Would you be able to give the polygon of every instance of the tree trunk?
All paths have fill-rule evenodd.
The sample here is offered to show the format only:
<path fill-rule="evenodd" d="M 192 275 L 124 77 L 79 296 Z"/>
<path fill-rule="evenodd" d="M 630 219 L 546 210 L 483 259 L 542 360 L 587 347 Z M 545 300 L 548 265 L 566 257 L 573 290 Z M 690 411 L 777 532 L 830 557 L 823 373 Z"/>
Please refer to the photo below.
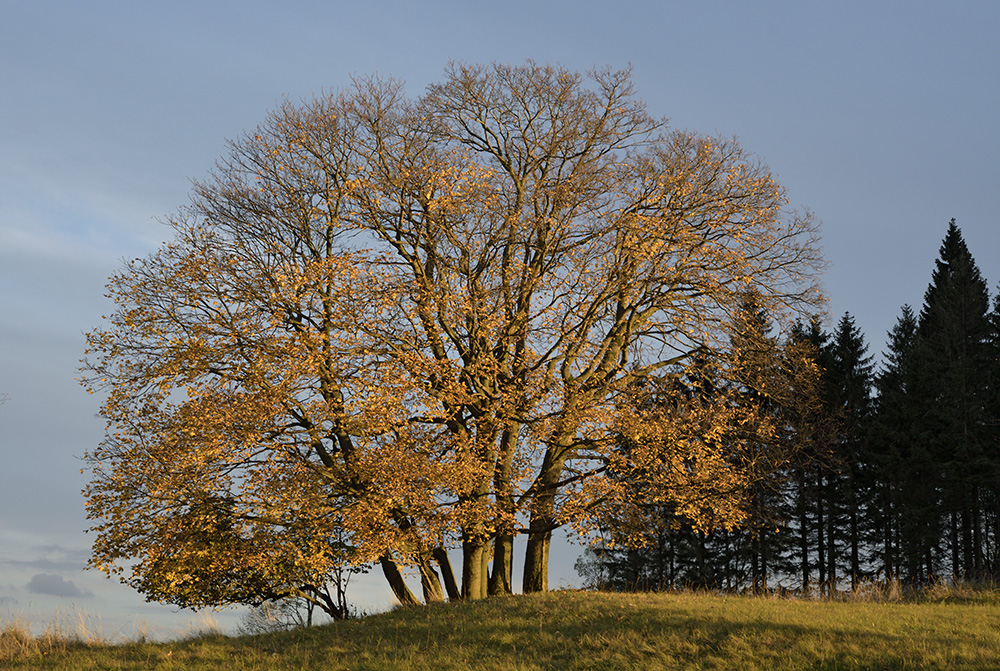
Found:
<path fill-rule="evenodd" d="M 950 541 L 952 560 L 952 568 L 953 580 L 957 582 L 963 578 L 963 574 L 960 557 L 959 545 L 958 516 L 956 512 L 952 511 L 950 515 L 950 531 L 949 535 Z"/>
<path fill-rule="evenodd" d="M 421 577 L 421 585 L 425 603 L 444 602 L 444 595 L 440 581 L 436 571 L 431 563 L 431 557 L 429 553 L 425 553 L 421 555 L 418 565 L 418 569 Z"/>
<path fill-rule="evenodd" d="M 859 512 L 856 497 L 856 493 L 852 492 L 851 508 L 850 515 L 851 553 L 851 587 L 852 591 L 856 590 L 859 586 L 860 570 L 860 565 L 859 538 L 860 534 L 859 525 Z"/>
<path fill-rule="evenodd" d="M 489 595 L 488 587 L 489 583 L 489 569 L 491 557 L 491 546 L 489 541 L 483 541 L 483 549 L 480 555 L 480 566 L 481 584 L 480 589 L 483 599 Z"/>
<path fill-rule="evenodd" d="M 826 570 L 827 566 L 826 559 L 825 526 L 823 498 L 821 488 L 817 486 L 817 554 L 818 582 L 821 595 L 827 594 L 828 585 L 826 575 Z"/>
<path fill-rule="evenodd" d="M 522 590 L 525 594 L 536 592 L 544 592 L 548 590 L 548 566 L 551 531 L 529 531 L 528 539 L 525 552 L 525 561 L 522 585 Z"/>
<path fill-rule="evenodd" d="M 512 594 L 512 575 L 514 532 L 513 528 L 516 515 L 516 506 L 512 491 L 512 467 L 521 427 L 521 423 L 510 421 L 501 436 L 501 454 L 499 467 L 496 472 L 495 481 L 497 504 L 504 516 L 494 541 L 493 562 L 493 570 L 489 577 L 488 592 L 489 596 Z"/>
<path fill-rule="evenodd" d="M 886 503 L 887 509 L 884 516 L 883 541 L 883 565 L 884 575 L 887 582 L 897 579 L 893 548 L 893 531 L 895 528 L 895 513 L 894 506 L 887 496 Z"/>
<path fill-rule="evenodd" d="M 549 553 L 552 530 L 556 528 L 555 513 L 555 496 L 563 467 L 571 452 L 569 445 L 573 438 L 565 436 L 547 449 L 536 483 L 538 490 L 532 498 L 522 586 L 523 593 L 543 592 L 548 591 L 548 573 Z"/>
<path fill-rule="evenodd" d="M 449 601 L 456 601 L 461 599 L 461 595 L 447 551 L 442 546 L 434 549 L 433 554 L 434 558 L 438 563 L 441 570 L 442 576 Z"/>
<path fill-rule="evenodd" d="M 488 594 L 491 596 L 511 594 L 513 548 L 514 536 L 510 534 L 499 534 L 494 541 L 493 569 L 489 577 Z"/>
<path fill-rule="evenodd" d="M 762 535 L 759 541 L 760 553 L 760 576 L 761 582 L 760 589 L 760 593 L 766 593 L 768 589 L 768 551 L 769 545 L 764 537 Z"/>
<path fill-rule="evenodd" d="M 433 552 L 421 551 L 417 560 L 417 567 L 420 574 L 423 594 L 426 603 L 443 601 L 444 597 L 440 581 L 431 561 Z M 412 522 L 404 515 L 397 512 L 394 516 L 400 529 L 405 531 L 412 527 Z M 397 588 L 387 572 L 386 576 L 396 594 Z M 398 569 L 393 562 L 393 571 L 399 575 Z M 398 583 L 405 587 L 400 576 Z M 383 562 L 383 570 L 386 571 L 386 566 Z M 398 592 L 396 598 L 400 598 Z"/>
<path fill-rule="evenodd" d="M 707 589 L 709 580 L 706 564 L 707 549 L 705 542 L 705 533 L 699 531 L 697 534 L 697 562 L 699 581 L 699 587 Z"/>
<path fill-rule="evenodd" d="M 974 556 L 973 547 L 972 518 L 971 501 L 967 498 L 962 510 L 960 519 L 962 531 L 962 556 L 963 567 L 962 572 L 964 580 L 975 580 L 975 575 Z"/>
<path fill-rule="evenodd" d="M 982 513 L 983 503 L 980 499 L 979 490 L 977 487 L 972 496 L 973 505 L 972 514 L 974 552 L 973 565 L 976 581 L 984 580 L 983 544 L 982 523 Z"/>
<path fill-rule="evenodd" d="M 475 538 L 466 538 L 463 542 L 463 575 L 462 598 L 469 600 L 476 600 L 485 598 L 488 594 L 487 585 L 487 575 L 486 568 L 488 560 L 488 542 Z"/>
<path fill-rule="evenodd" d="M 402 605 L 416 605 L 420 603 L 406 585 L 402 575 L 394 561 L 387 555 L 383 555 L 380 562 L 383 572 L 397 601 Z"/>
<path fill-rule="evenodd" d="M 801 589 L 803 595 L 808 597 L 810 590 L 810 583 L 811 571 L 809 558 L 808 519 L 806 496 L 807 498 L 806 488 L 805 473 L 799 472 L 798 495 L 799 536 L 800 568 L 802 576 Z"/>
<path fill-rule="evenodd" d="M 835 538 L 836 535 L 834 509 L 831 504 L 827 517 L 828 530 L 827 531 L 827 554 L 828 566 L 827 573 L 829 584 L 828 591 L 828 595 L 832 596 L 837 593 L 837 556 Z"/>

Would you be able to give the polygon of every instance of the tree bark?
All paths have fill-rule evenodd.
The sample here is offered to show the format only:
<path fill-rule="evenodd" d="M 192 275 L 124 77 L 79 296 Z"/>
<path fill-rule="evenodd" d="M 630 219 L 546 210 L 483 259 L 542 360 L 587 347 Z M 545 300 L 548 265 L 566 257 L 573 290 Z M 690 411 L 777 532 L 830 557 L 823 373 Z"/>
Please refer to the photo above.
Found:
<path fill-rule="evenodd" d="M 383 555 L 380 560 L 380 565 L 397 601 L 402 605 L 415 605 L 420 604 L 418 600 L 409 589 L 405 583 L 403 577 L 394 561 L 387 555 Z"/>
<path fill-rule="evenodd" d="M 501 437 L 501 451 L 500 464 L 495 477 L 495 481 L 497 504 L 504 516 L 494 541 L 493 560 L 493 569 L 489 577 L 488 592 L 489 596 L 512 594 L 512 572 L 514 539 L 513 526 L 516 515 L 516 506 L 512 491 L 512 466 L 521 427 L 520 422 L 509 422 Z"/>
<path fill-rule="evenodd" d="M 564 465 L 572 452 L 570 445 L 573 440 L 572 436 L 562 432 L 559 439 L 547 449 L 536 483 L 538 490 L 532 497 L 528 536 L 525 553 L 525 561 L 522 584 L 523 593 L 543 592 L 548 591 L 548 570 L 550 545 L 552 530 L 557 527 L 555 516 L 555 496 Z"/>
<path fill-rule="evenodd" d="M 555 527 L 554 510 L 555 499 L 554 492 L 554 485 L 558 477 L 558 472 L 554 477 L 550 471 L 543 470 L 542 477 L 543 483 L 543 491 L 535 496 L 532 502 L 531 517 L 529 523 L 528 539 L 526 544 L 522 586 L 523 593 L 548 592 L 548 571 L 550 544 L 552 531 Z"/>
<path fill-rule="evenodd" d="M 440 580 L 431 562 L 431 557 L 430 553 L 425 553 L 421 555 L 418 565 L 418 569 L 421 577 L 421 585 L 425 603 L 429 604 L 433 602 L 444 602 L 444 595 Z"/>
<path fill-rule="evenodd" d="M 952 558 L 952 576 L 954 581 L 959 582 L 964 576 L 960 556 L 959 546 L 958 513 L 953 510 L 950 515 L 950 530 L 949 534 Z"/>
<path fill-rule="evenodd" d="M 494 542 L 493 569 L 489 577 L 488 594 L 491 596 L 512 594 L 512 565 L 514 536 L 510 534 L 502 534 L 497 536 Z"/>
<path fill-rule="evenodd" d="M 838 587 L 837 568 L 836 525 L 837 520 L 835 515 L 836 509 L 833 501 L 834 489 L 835 485 L 828 484 L 828 493 L 830 504 L 827 514 L 827 559 L 828 563 L 827 576 L 829 584 L 827 592 L 830 597 L 836 595 Z"/>
<path fill-rule="evenodd" d="M 849 519 L 851 540 L 851 585 L 852 591 L 859 587 L 860 573 L 860 533 L 859 508 L 857 502 L 855 484 L 852 480 L 850 520 Z"/>
<path fill-rule="evenodd" d="M 797 503 L 799 522 L 799 536 L 800 568 L 802 576 L 801 585 L 801 591 L 804 596 L 809 596 L 811 587 L 810 583 L 811 571 L 809 556 L 809 540 L 808 536 L 809 524 L 806 499 L 807 495 L 805 474 L 801 469 L 798 474 L 798 490 Z"/>
<path fill-rule="evenodd" d="M 522 585 L 522 589 L 524 593 L 544 592 L 548 590 L 548 566 L 551 531 L 529 531 L 528 539 L 525 552 L 525 562 Z"/>
<path fill-rule="evenodd" d="M 488 542 L 475 538 L 466 538 L 463 543 L 463 575 L 462 598 L 469 600 L 476 600 L 485 598 L 488 594 L 487 585 L 487 574 L 486 570 L 488 559 Z"/>
<path fill-rule="evenodd" d="M 442 575 L 446 592 L 449 600 L 454 601 L 460 600 L 462 595 L 455 578 L 453 569 L 447 551 L 442 547 L 438 547 L 433 550 L 434 559 L 438 562 Z"/>
<path fill-rule="evenodd" d="M 822 488 L 818 484 L 816 489 L 817 523 L 816 527 L 817 531 L 817 553 L 818 583 L 821 596 L 827 593 L 828 584 L 826 574 L 827 563 L 826 559 L 825 526 L 823 498 Z"/>

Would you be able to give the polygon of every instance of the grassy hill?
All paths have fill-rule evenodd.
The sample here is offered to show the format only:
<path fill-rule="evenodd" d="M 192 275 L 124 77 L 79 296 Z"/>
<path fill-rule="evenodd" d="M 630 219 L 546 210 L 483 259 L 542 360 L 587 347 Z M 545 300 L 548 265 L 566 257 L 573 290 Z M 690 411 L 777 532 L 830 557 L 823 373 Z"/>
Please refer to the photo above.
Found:
<path fill-rule="evenodd" d="M 159 644 L 136 642 L 112 646 L 67 641 L 29 642 L 10 629 L 0 635 L 0 667 L 12 669 L 86 669 L 269 670 L 297 669 L 352 670 L 397 669 L 401 670 L 494 669 L 503 671 L 557 669 L 1000 669 L 1000 596 L 995 592 L 947 596 L 915 602 L 794 600 L 685 594 L 639 595 L 556 592 L 547 594 L 402 609 L 349 622 L 256 637 L 201 636 L 189 640 Z"/>

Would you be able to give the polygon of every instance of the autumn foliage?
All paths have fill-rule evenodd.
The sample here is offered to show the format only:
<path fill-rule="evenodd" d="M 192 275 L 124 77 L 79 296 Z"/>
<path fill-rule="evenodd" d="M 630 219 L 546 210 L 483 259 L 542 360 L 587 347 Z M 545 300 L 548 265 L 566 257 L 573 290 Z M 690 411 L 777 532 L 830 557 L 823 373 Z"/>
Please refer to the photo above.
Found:
<path fill-rule="evenodd" d="M 645 494 L 670 499 L 701 525 L 738 525 L 743 492 L 767 460 L 739 447 L 769 431 L 764 411 L 720 396 L 692 401 L 689 381 L 698 361 L 709 360 L 720 378 L 736 370 L 740 307 L 751 294 L 763 310 L 780 318 L 819 299 L 812 280 L 819 262 L 812 221 L 787 210 L 785 193 L 765 167 L 736 143 L 671 130 L 645 112 L 626 72 L 599 71 L 587 76 L 530 63 L 518 67 L 453 65 L 420 99 L 409 99 L 398 81 L 359 80 L 343 92 L 279 108 L 257 129 L 234 142 L 209 179 L 196 185 L 191 204 L 169 219 L 175 237 L 153 255 L 126 265 L 108 284 L 117 308 L 88 338 L 87 386 L 106 395 L 107 438 L 88 455 L 93 471 L 86 502 L 96 535 L 92 565 L 121 577 L 151 598 L 188 606 L 255 602 L 291 595 L 315 598 L 334 566 L 380 564 L 401 602 L 417 600 L 399 575 L 401 565 L 419 572 L 424 599 L 473 598 L 510 591 L 514 539 L 526 536 L 524 591 L 546 590 L 549 538 L 564 523 L 586 533 L 609 505 L 628 506 L 638 495 L 628 475 L 641 471 Z M 634 400 L 656 385 L 668 402 L 653 408 Z M 455 579 L 447 549 L 461 549 L 461 584 Z M 626 459 L 618 447 L 624 434 L 635 447 Z"/>

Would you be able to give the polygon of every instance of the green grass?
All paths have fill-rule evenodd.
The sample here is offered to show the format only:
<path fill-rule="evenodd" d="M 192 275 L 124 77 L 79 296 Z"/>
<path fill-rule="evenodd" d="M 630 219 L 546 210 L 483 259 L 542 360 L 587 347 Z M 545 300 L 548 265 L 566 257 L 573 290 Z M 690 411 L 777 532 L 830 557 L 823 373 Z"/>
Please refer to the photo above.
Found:
<path fill-rule="evenodd" d="M 685 594 L 633 595 L 557 592 L 546 594 L 402 609 L 354 621 L 255 637 L 229 637 L 207 634 L 172 643 L 131 642 L 114 646 L 81 640 L 29 645 L 23 641 L 15 654 L 9 626 L 0 635 L 0 667 L 14 669 L 159 669 L 253 670 L 310 669 L 339 670 L 387 669 L 414 670 L 481 669 L 514 670 L 571 669 L 1000 669 L 1000 596 L 995 592 L 928 599 L 917 602 L 794 600 Z"/>

